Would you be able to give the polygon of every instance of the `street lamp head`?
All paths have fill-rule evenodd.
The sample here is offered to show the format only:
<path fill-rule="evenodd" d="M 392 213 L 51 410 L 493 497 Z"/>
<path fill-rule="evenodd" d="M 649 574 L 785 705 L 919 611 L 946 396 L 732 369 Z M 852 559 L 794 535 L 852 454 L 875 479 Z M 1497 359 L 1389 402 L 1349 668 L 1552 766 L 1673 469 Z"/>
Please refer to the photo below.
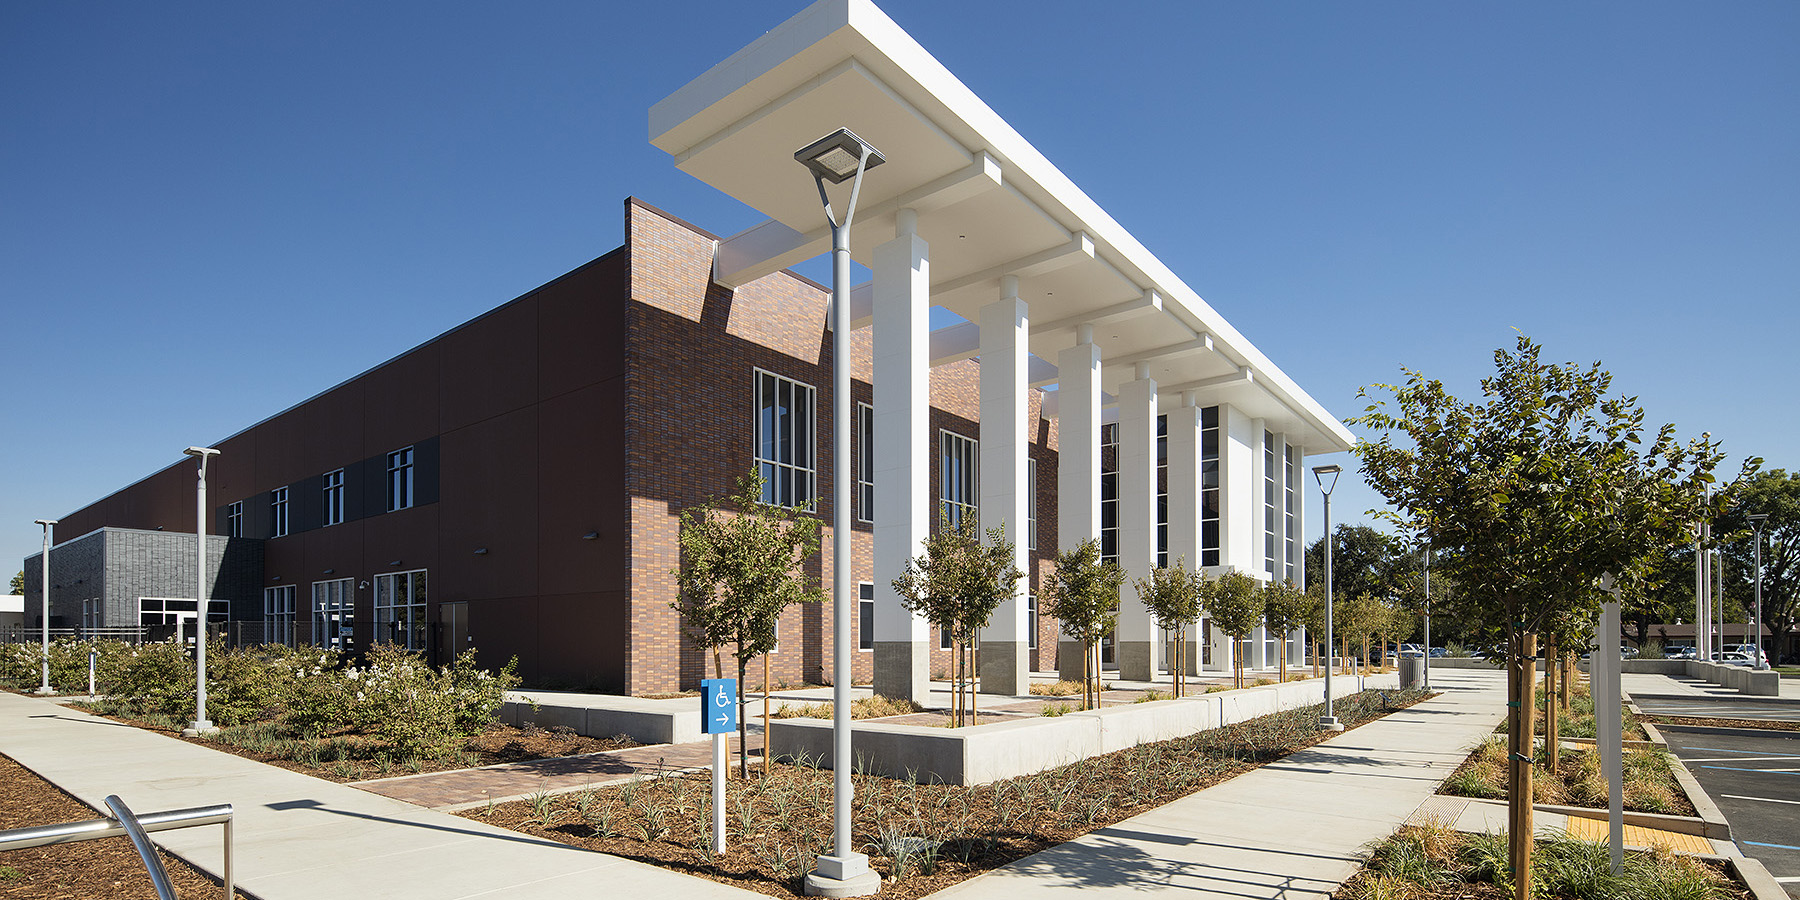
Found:
<path fill-rule="evenodd" d="M 1754 514 L 1748 514 L 1747 518 L 1751 524 L 1753 529 L 1760 531 L 1764 527 L 1769 516 L 1767 513 L 1756 513 Z"/>
<path fill-rule="evenodd" d="M 57 525 L 60 520 L 50 519 L 37 519 L 34 523 L 45 527 Z"/>
<path fill-rule="evenodd" d="M 203 460 L 213 456 L 219 455 L 220 451 L 214 448 L 191 446 L 183 451 L 185 455 Z"/>
<path fill-rule="evenodd" d="M 1342 470 L 1342 466 L 1335 464 L 1313 467 L 1313 472 L 1323 492 L 1327 495 L 1331 494 L 1334 489 Z M 1326 480 L 1327 476 L 1331 477 L 1328 484 Z"/>
<path fill-rule="evenodd" d="M 796 152 L 794 157 L 820 178 L 839 184 L 854 177 L 860 167 L 865 171 L 882 164 L 885 160 L 880 152 L 846 128 L 840 129 Z"/>

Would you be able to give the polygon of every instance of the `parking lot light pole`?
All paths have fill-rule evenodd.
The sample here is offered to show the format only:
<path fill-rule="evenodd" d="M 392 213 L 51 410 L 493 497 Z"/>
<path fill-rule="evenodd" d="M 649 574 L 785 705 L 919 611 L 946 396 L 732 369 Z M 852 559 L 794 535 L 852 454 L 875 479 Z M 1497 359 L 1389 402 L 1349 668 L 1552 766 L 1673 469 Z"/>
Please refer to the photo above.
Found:
<path fill-rule="evenodd" d="M 1762 624 L 1762 588 L 1763 570 L 1762 557 L 1763 533 L 1768 517 L 1765 512 L 1747 515 L 1753 529 L 1754 549 L 1755 583 L 1753 604 L 1754 612 L 1754 638 L 1751 642 L 1756 649 L 1755 668 L 1759 670 L 1768 669 L 1766 654 L 1763 649 Z"/>
<path fill-rule="evenodd" d="M 214 734 L 218 730 L 207 717 L 206 666 L 207 625 L 209 610 L 206 588 L 206 527 L 207 491 L 206 476 L 208 459 L 221 453 L 218 449 L 203 447 L 189 447 L 184 450 L 185 455 L 196 458 L 198 475 L 196 497 L 196 709 L 194 721 L 182 733 L 187 736 Z"/>
<path fill-rule="evenodd" d="M 55 693 L 49 682 L 49 661 L 50 583 L 50 553 L 53 540 L 53 530 L 58 521 L 53 519 L 40 519 L 34 521 L 43 528 L 43 543 L 41 557 L 41 667 L 42 679 L 41 684 L 36 690 L 36 694 L 47 695 Z"/>
<path fill-rule="evenodd" d="M 1332 542 L 1330 512 L 1330 498 L 1342 470 L 1338 464 L 1314 467 L 1313 472 L 1323 494 L 1324 543 L 1323 556 L 1326 590 L 1326 617 L 1324 711 L 1319 721 L 1320 728 L 1327 731 L 1343 731 L 1345 726 L 1333 715 L 1333 693 L 1331 655 L 1334 643 L 1332 612 L 1333 603 L 1332 588 Z M 1328 484 L 1325 476 L 1331 477 Z"/>
<path fill-rule="evenodd" d="M 1430 663 L 1432 646 L 1430 628 L 1431 622 L 1430 573 L 1431 543 L 1426 541 L 1423 567 L 1424 613 L 1424 634 L 1423 685 L 1424 691 L 1430 691 Z"/>
<path fill-rule="evenodd" d="M 882 880 L 852 843 L 851 668 L 851 557 L 851 456 L 850 452 L 851 388 L 851 353 L 849 299 L 850 258 L 849 245 L 850 228 L 865 171 L 885 162 L 879 151 L 844 127 L 796 152 L 794 157 L 814 175 L 832 238 L 832 282 L 830 323 L 833 331 L 833 667 L 833 768 L 834 772 L 833 847 L 830 855 L 820 854 L 803 884 L 808 895 L 835 897 L 867 896 L 878 892 Z M 853 182 L 841 223 L 833 214 L 826 181 L 836 184 Z"/>

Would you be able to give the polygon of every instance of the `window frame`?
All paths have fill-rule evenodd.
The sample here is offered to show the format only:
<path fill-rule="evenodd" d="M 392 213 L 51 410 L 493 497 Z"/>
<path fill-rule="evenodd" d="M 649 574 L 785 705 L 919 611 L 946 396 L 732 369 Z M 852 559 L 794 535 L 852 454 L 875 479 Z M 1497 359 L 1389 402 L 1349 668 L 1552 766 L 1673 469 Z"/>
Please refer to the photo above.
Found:
<path fill-rule="evenodd" d="M 324 473 L 322 491 L 322 527 L 341 524 L 345 521 L 345 493 L 346 471 L 343 467 Z"/>
<path fill-rule="evenodd" d="M 753 466 L 764 480 L 762 502 L 792 509 L 808 507 L 817 500 L 817 391 L 815 386 L 754 366 L 751 426 Z M 775 390 L 769 425 L 777 432 L 773 437 L 764 434 L 765 385 Z M 788 389 L 785 417 L 787 421 L 786 435 L 782 434 L 781 396 L 784 384 Z M 802 390 L 805 395 L 803 405 L 798 401 Z"/>
<path fill-rule="evenodd" d="M 290 535 L 290 510 L 289 505 L 290 487 L 284 486 L 273 489 L 269 492 L 271 515 L 270 538 L 278 538 Z"/>
<path fill-rule="evenodd" d="M 311 645 L 329 649 L 345 650 L 349 638 L 354 635 L 355 586 L 352 577 L 312 582 L 310 608 L 313 625 Z M 333 612 L 339 613 L 337 617 L 328 616 Z M 330 627 L 334 622 L 338 627 L 334 630 Z"/>
<path fill-rule="evenodd" d="M 947 522 L 950 528 L 959 528 L 965 516 L 973 516 L 979 524 L 980 482 L 979 440 L 962 435 L 948 429 L 940 429 L 938 510 L 940 522 Z"/>
<path fill-rule="evenodd" d="M 874 584 L 870 582 L 858 582 L 858 652 L 872 652 L 874 644 L 874 619 L 875 613 Z"/>
<path fill-rule="evenodd" d="M 374 594 L 375 632 L 372 637 L 375 641 L 397 644 L 409 650 L 429 651 L 429 636 L 426 616 L 429 600 L 428 570 L 423 568 L 378 574 L 374 578 L 372 584 Z M 405 603 L 396 603 L 397 588 L 405 587 Z M 388 636 L 382 633 L 384 627 L 396 633 Z M 405 635 L 405 642 L 396 639 L 401 632 Z M 404 620 L 396 610 L 406 610 Z"/>
<path fill-rule="evenodd" d="M 294 640 L 297 587 L 294 583 L 264 587 L 263 592 L 263 637 L 265 641 L 291 646 Z"/>
<path fill-rule="evenodd" d="M 226 536 L 235 538 L 243 536 L 243 509 L 244 501 L 233 501 L 227 505 L 226 526 Z"/>
<path fill-rule="evenodd" d="M 856 412 L 857 424 L 856 517 L 858 522 L 873 523 L 874 497 L 874 422 L 872 405 L 858 402 Z"/>
<path fill-rule="evenodd" d="M 412 508 L 416 502 L 416 490 L 415 471 L 416 445 L 409 445 L 387 453 L 387 484 L 386 489 L 387 511 L 392 512 Z"/>

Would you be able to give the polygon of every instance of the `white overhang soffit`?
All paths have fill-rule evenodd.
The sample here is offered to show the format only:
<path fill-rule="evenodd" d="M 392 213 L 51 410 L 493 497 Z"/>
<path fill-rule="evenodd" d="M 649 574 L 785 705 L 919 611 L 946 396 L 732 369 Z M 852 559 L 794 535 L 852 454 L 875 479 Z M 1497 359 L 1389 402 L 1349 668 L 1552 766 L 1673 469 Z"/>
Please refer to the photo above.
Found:
<path fill-rule="evenodd" d="M 826 251 L 828 232 L 810 174 L 792 158 L 795 149 L 845 126 L 881 150 L 887 162 L 866 176 L 851 238 L 852 255 L 867 265 L 874 248 L 892 237 L 898 209 L 918 209 L 918 235 L 930 245 L 933 301 L 973 322 L 998 293 L 990 284 L 1006 274 L 1019 276 L 1019 296 L 1031 305 L 1031 353 L 1048 360 L 1073 343 L 1079 325 L 1095 325 L 1110 390 L 1131 368 L 1111 364 L 1209 335 L 1212 345 L 1155 358 L 1153 372 L 1160 385 L 1208 381 L 1246 367 L 1254 377 L 1220 389 L 1229 401 L 1291 434 L 1312 453 L 1348 449 L 1355 438 L 1147 249 L 869 0 L 819 0 L 651 107 L 649 138 L 684 171 L 761 212 L 771 220 L 719 243 L 714 276 L 727 287 L 739 285 Z M 852 291 L 854 327 L 868 319 L 870 307 Z"/>

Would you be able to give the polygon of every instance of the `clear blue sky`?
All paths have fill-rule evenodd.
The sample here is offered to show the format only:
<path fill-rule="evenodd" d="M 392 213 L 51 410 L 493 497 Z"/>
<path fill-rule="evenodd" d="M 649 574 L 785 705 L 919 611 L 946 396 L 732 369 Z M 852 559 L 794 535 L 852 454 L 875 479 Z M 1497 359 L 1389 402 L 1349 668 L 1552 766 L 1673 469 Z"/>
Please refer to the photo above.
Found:
<path fill-rule="evenodd" d="M 1795 343 L 1800 315 L 1800 4 L 1785 0 L 1714 3 L 1279 3 L 888 0 L 888 13 L 1336 415 L 1358 413 L 1357 388 L 1418 367 L 1467 395 L 1517 328 L 1545 343 L 1550 358 L 1605 362 L 1654 419 L 1723 438 L 1727 451 L 1796 468 Z M 9 575 L 40 541 L 33 518 L 61 516 L 178 459 L 183 446 L 220 440 L 621 244 L 622 199 L 631 194 L 721 234 L 761 217 L 684 175 L 646 141 L 648 107 L 802 7 L 801 1 L 679 3 L 0 3 L 0 293 L 7 333 L 0 473 L 0 560 Z M 1339 521 L 1357 520 L 1379 500 L 1348 475 L 1333 504 Z"/>

